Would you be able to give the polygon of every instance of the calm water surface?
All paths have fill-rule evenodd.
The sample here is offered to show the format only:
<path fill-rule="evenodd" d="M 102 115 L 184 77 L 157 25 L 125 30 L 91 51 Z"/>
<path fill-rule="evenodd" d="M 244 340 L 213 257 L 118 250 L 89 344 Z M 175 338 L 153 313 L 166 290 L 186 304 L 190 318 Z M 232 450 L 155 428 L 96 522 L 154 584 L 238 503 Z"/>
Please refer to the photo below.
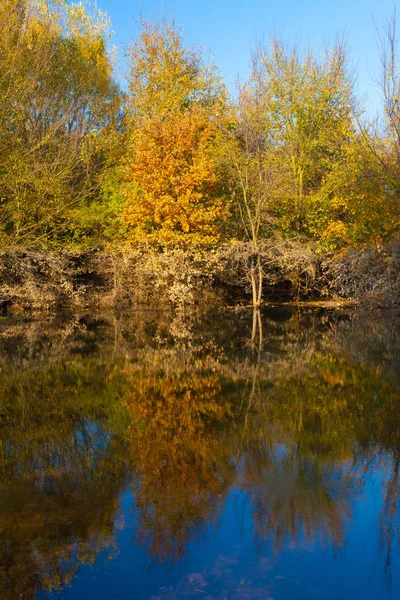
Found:
<path fill-rule="evenodd" d="M 146 313 L 113 317 L 95 316 L 67 317 L 53 321 L 0 320 L 0 599 L 166 599 L 241 600 L 347 599 L 380 600 L 400 598 L 400 316 L 360 316 L 317 310 L 267 309 L 255 320 L 250 312 L 211 313 L 208 317 Z"/>

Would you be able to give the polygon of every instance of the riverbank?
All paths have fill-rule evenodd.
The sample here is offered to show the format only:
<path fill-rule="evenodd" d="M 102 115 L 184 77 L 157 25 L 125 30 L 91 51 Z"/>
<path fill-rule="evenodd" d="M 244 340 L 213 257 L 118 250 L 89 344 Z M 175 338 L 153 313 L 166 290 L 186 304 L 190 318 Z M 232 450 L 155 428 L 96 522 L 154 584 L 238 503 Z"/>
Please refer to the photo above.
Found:
<path fill-rule="evenodd" d="M 67 309 L 89 308 L 93 307 L 116 311 L 143 305 L 175 308 L 250 305 L 252 300 L 246 270 L 246 264 L 237 260 L 237 252 L 225 247 L 219 250 L 172 250 L 157 252 L 144 249 L 120 252 L 112 251 L 55 251 L 17 248 L 0 251 L 0 315 L 55 313 Z M 340 256 L 304 254 L 297 260 L 284 261 L 281 255 L 264 257 L 263 301 L 267 303 L 286 302 L 349 308 L 374 309 L 395 308 L 400 306 L 400 243 L 396 239 L 391 245 L 383 249 L 352 250 Z"/>

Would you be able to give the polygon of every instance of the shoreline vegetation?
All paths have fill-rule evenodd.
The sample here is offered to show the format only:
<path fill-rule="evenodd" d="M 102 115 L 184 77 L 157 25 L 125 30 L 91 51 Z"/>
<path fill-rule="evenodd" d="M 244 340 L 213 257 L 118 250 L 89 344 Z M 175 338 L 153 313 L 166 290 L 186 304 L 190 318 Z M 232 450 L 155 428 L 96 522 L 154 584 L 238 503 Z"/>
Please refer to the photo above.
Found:
<path fill-rule="evenodd" d="M 348 62 L 345 44 L 340 41 L 316 54 L 276 38 L 252 51 L 250 76 L 230 95 L 215 65 L 206 62 L 199 49 L 185 46 L 181 29 L 167 22 L 152 23 L 142 20 L 127 53 L 127 87 L 123 91 L 117 81 L 118 63 L 111 48 L 110 19 L 90 2 L 68 3 L 61 0 L 3 0 L 0 6 L 0 310 L 2 316 L 91 307 L 119 310 L 143 305 L 172 307 L 179 311 L 198 306 L 260 306 L 270 302 L 321 303 L 379 309 L 400 307 L 400 65 L 395 12 L 379 31 L 382 111 L 372 120 L 355 92 L 355 74 Z"/>
<path fill-rule="evenodd" d="M 232 257 L 230 247 L 215 251 L 205 250 L 193 252 L 176 249 L 160 253 L 142 249 L 135 251 L 114 253 L 102 251 L 69 251 L 13 249 L 0 251 L 0 316 L 13 315 L 53 313 L 65 310 L 95 308 L 118 311 L 147 307 L 174 309 L 180 311 L 209 309 L 214 307 L 253 308 L 251 287 L 239 265 Z M 400 305 L 400 245 L 393 244 L 389 248 L 378 250 L 356 250 L 343 256 L 320 260 L 312 255 L 304 270 L 283 264 L 279 255 L 264 274 L 262 306 L 284 303 L 365 310 L 382 309 L 398 309 Z"/>

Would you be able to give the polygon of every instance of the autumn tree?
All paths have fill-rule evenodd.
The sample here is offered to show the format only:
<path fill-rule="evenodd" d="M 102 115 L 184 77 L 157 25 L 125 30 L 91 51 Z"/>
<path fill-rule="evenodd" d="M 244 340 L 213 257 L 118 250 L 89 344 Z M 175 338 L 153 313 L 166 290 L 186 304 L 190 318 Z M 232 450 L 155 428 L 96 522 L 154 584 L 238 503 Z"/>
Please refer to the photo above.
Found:
<path fill-rule="evenodd" d="M 309 234 L 309 219 L 313 196 L 320 190 L 326 176 L 342 158 L 344 150 L 352 137 L 354 129 L 353 115 L 355 109 L 351 77 L 347 71 L 345 46 L 339 42 L 332 50 L 325 50 L 320 58 L 309 51 L 302 53 L 296 48 L 287 47 L 280 41 L 274 38 L 269 51 L 260 49 L 255 73 L 257 84 L 262 89 L 269 117 L 270 141 L 269 153 L 274 156 L 274 163 L 280 165 L 280 192 L 274 194 L 270 208 L 271 213 L 282 231 L 289 234 Z"/>
<path fill-rule="evenodd" d="M 220 236 L 220 224 L 228 212 L 223 188 L 217 174 L 216 152 L 222 138 L 221 124 L 226 113 L 226 93 L 214 67 L 206 64 L 198 51 L 184 46 L 181 32 L 165 21 L 157 25 L 142 22 L 138 40 L 131 46 L 128 57 L 130 66 L 129 135 L 126 158 L 123 165 L 126 200 L 122 218 L 132 241 L 159 244 L 206 244 L 215 242 Z"/>
<path fill-rule="evenodd" d="M 106 133 L 115 127 L 119 108 L 119 93 L 112 76 L 112 62 L 107 48 L 109 24 L 108 19 L 104 14 L 83 4 L 68 4 L 60 0 L 5 0 L 0 6 L 0 218 L 0 235 L 14 241 L 26 243 L 75 234 L 79 227 L 76 211 L 92 201 L 98 188 L 98 177 L 105 159 Z"/>
<path fill-rule="evenodd" d="M 378 82 L 383 102 L 381 118 L 370 124 L 361 123 L 362 141 L 362 150 L 357 161 L 357 170 L 363 173 L 363 181 L 353 188 L 363 194 L 364 216 L 363 220 L 368 224 L 364 235 L 359 236 L 362 243 L 379 247 L 400 234 L 400 71 L 400 57 L 398 41 L 398 21 L 395 9 L 391 16 L 387 18 L 381 31 L 377 33 L 381 64 L 381 74 Z M 367 186 L 361 184 L 367 181 Z"/>
<path fill-rule="evenodd" d="M 373 246 L 380 248 L 399 234 L 400 228 L 399 168 L 400 146 L 400 114 L 399 95 L 400 89 L 398 49 L 396 39 L 396 12 L 385 23 L 382 32 L 378 32 L 379 47 L 381 60 L 381 76 L 379 82 L 383 103 L 383 118 L 369 119 L 359 111 L 357 115 L 357 127 L 333 168 L 326 173 L 320 189 L 314 197 L 311 210 L 310 231 L 319 241 L 322 246 L 331 250 L 336 250 L 352 246 L 366 247 Z"/>
<path fill-rule="evenodd" d="M 399 202 L 394 188 L 390 183 L 393 179 L 385 175 L 384 163 L 387 167 L 387 141 L 369 131 L 357 134 L 346 149 L 342 159 L 326 178 L 314 200 L 312 210 L 311 232 L 318 239 L 320 247 L 330 251 L 336 251 L 350 247 L 381 247 L 395 237 L 399 231 Z"/>
<path fill-rule="evenodd" d="M 260 93 L 259 81 L 253 80 L 253 86 L 247 84 L 238 86 L 238 96 L 235 129 L 228 133 L 225 154 L 227 180 L 233 200 L 233 212 L 236 223 L 234 231 L 243 244 L 239 245 L 235 244 L 233 248 L 236 261 L 241 264 L 251 287 L 253 306 L 257 307 L 261 304 L 263 283 L 263 268 L 261 256 L 261 247 L 264 239 L 271 231 L 271 221 L 268 214 L 269 200 L 276 180 L 273 164 L 267 160 L 267 153 L 269 130 L 268 113 L 265 109 L 264 99 Z"/>
<path fill-rule="evenodd" d="M 313 235 L 312 225 L 315 221 L 314 199 L 323 185 L 325 178 L 341 160 L 353 134 L 353 101 L 351 79 L 347 73 L 344 47 L 339 44 L 319 59 L 310 52 L 302 54 L 295 48 L 290 48 L 277 39 L 273 39 L 269 51 L 261 47 L 253 54 L 251 75 L 248 81 L 238 87 L 237 120 L 233 135 L 226 145 L 226 157 L 229 184 L 238 225 L 237 234 L 242 243 L 234 251 L 245 270 L 252 291 L 253 305 L 257 307 L 262 302 L 263 286 L 266 272 L 280 263 L 298 291 L 301 274 L 312 271 L 303 237 Z M 303 238 L 299 245 L 287 245 L 281 236 Z"/>

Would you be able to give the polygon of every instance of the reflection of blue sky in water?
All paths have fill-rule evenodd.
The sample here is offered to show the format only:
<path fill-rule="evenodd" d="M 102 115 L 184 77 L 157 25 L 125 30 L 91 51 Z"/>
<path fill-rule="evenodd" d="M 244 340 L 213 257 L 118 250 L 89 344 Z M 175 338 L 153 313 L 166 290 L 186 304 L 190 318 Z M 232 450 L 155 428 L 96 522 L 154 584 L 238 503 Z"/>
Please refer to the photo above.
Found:
<path fill-rule="evenodd" d="M 153 349 L 145 338 L 133 342 L 134 321 L 117 356 L 111 328 L 103 323 L 92 357 L 80 351 L 74 334 L 58 348 L 55 330 L 52 349 L 33 360 L 26 358 L 25 347 L 38 345 L 37 334 L 27 326 L 22 371 L 18 372 L 19 351 L 14 349 L 7 364 L 13 325 L 7 330 L 7 343 L 2 345 L 5 324 L 0 326 L 0 359 L 3 387 L 9 395 L 0 395 L 1 418 L 0 497 L 0 587 L 7 580 L 26 593 L 23 597 L 80 599 L 173 598 L 292 600 L 306 598 L 388 600 L 400 595 L 399 500 L 398 461 L 400 454 L 400 421 L 397 362 L 398 334 L 394 321 L 354 321 L 345 316 L 267 310 L 263 313 L 266 347 L 260 361 L 245 346 L 252 315 L 238 319 L 231 315 L 212 331 L 205 325 L 194 326 L 190 340 L 196 349 L 155 343 L 154 328 L 149 328 Z M 61 585 L 61 591 L 31 593 L 16 584 L 28 574 L 31 591 L 41 587 L 40 575 L 50 572 L 49 586 Z M 169 556 L 158 547 L 166 542 L 184 552 Z M 178 431 L 186 419 L 188 431 L 196 423 L 193 440 Z M 168 404 L 184 399 L 186 403 L 168 413 Z M 79 344 L 86 349 L 85 333 L 79 330 Z M 150 553 L 151 539 L 158 541 L 157 552 Z M 177 544 L 164 536 L 177 531 Z M 124 411 L 125 402 L 131 402 L 129 416 Z M 170 475 L 175 489 L 167 489 Z M 177 447 L 177 458 L 168 454 Z M 192 454 L 204 450 L 204 457 Z"/>
<path fill-rule="evenodd" d="M 355 488 L 347 464 L 342 471 L 346 481 L 340 480 L 336 471 L 331 480 L 324 482 L 323 487 L 331 493 L 342 508 L 342 522 L 327 523 L 316 514 L 313 535 L 309 535 L 300 524 L 296 539 L 287 534 L 278 548 L 273 530 L 261 540 L 257 532 L 257 495 L 272 495 L 273 501 L 280 492 L 291 493 L 291 480 L 276 481 L 273 472 L 267 470 L 265 486 L 260 480 L 251 490 L 247 482 L 242 481 L 240 487 L 232 487 L 222 510 L 214 523 L 206 528 L 200 539 L 187 545 L 185 556 L 175 563 L 160 564 L 154 561 L 139 542 L 135 540 L 137 521 L 134 508 L 134 499 L 129 489 L 120 496 L 120 508 L 115 520 L 116 546 L 118 550 L 110 561 L 110 552 L 102 551 L 93 567 L 80 567 L 79 575 L 61 597 L 82 600 L 86 597 L 111 598 L 199 598 L 299 598 L 356 598 L 374 599 L 390 597 L 388 585 L 383 573 L 384 557 L 379 548 L 379 515 L 382 503 L 382 486 L 388 475 L 388 467 L 377 467 L 362 487 Z M 331 544 L 329 525 L 342 527 L 335 545 Z M 313 518 L 307 512 L 313 508 L 312 484 L 308 481 L 311 507 L 301 504 L 306 516 Z M 394 599 L 400 588 L 396 571 L 391 587 Z M 278 487 L 282 484 L 282 490 L 274 490 L 274 480 Z M 304 494 L 304 488 L 297 491 L 300 496 Z M 357 475 L 362 476 L 360 466 Z M 384 465 L 387 459 L 381 456 Z M 49 596 L 39 594 L 38 598 Z"/>
<path fill-rule="evenodd" d="M 389 598 L 389 592 L 383 580 L 381 556 L 377 555 L 378 539 L 378 527 L 377 514 L 382 482 L 379 471 L 367 484 L 361 497 L 352 500 L 352 520 L 345 525 L 345 539 L 343 548 L 334 550 L 329 544 L 325 545 L 320 542 L 310 543 L 305 536 L 300 536 L 296 544 L 289 540 L 281 550 L 275 551 L 271 542 L 266 543 L 260 552 L 255 545 L 251 506 L 247 492 L 238 488 L 232 489 L 218 518 L 218 527 L 210 526 L 199 543 L 189 544 L 186 555 L 175 566 L 154 564 L 140 545 L 133 543 L 136 521 L 132 511 L 132 497 L 128 491 L 121 495 L 121 508 L 116 521 L 125 523 L 123 531 L 117 532 L 118 553 L 110 560 L 106 551 L 100 554 L 93 567 L 80 567 L 79 574 L 70 588 L 60 593 L 60 598 L 82 600 L 89 598 L 210 598 L 220 599 L 271 598 L 275 600 L 296 598 L 347 599 L 361 598 L 369 600 Z M 396 598 L 400 589 L 398 573 L 393 582 L 392 597 Z M 39 594 L 37 599 L 48 598 L 43 594 Z"/>

